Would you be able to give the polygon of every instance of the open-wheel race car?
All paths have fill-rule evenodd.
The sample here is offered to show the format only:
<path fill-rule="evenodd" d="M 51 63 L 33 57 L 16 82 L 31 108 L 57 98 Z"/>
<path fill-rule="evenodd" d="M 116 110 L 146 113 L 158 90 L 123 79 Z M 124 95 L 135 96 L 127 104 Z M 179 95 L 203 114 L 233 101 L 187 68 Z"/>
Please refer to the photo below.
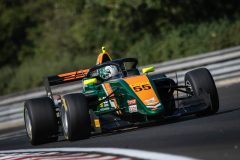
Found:
<path fill-rule="evenodd" d="M 219 103 L 217 90 L 213 79 L 209 71 L 205 68 L 201 68 L 190 71 L 185 74 L 185 85 L 178 85 L 174 80 L 167 77 L 162 73 L 155 74 L 149 73 L 154 71 L 154 67 L 143 68 L 141 74 L 137 67 L 138 60 L 134 58 L 125 58 L 113 60 L 104 49 L 98 58 L 97 65 L 89 69 L 83 70 L 51 76 L 45 77 L 45 85 L 47 96 L 34 99 L 27 100 L 24 105 L 24 116 L 26 131 L 30 141 L 34 145 L 53 141 L 57 141 L 58 137 L 63 135 L 66 139 L 71 141 L 89 138 L 92 135 L 103 133 L 127 127 L 155 121 L 160 121 L 169 118 L 179 117 L 194 114 L 200 116 L 208 115 L 216 113 L 219 108 Z M 78 85 L 82 85 L 82 91 L 57 96 L 52 94 L 51 86 L 67 83 L 74 81 L 83 81 Z M 180 96 L 174 92 L 182 93 Z"/>

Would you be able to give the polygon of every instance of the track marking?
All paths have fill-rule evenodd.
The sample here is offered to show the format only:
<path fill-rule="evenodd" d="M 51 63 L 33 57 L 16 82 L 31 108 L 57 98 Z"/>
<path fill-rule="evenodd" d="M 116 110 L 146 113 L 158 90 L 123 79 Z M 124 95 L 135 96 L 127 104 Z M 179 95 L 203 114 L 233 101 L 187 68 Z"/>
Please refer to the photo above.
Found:
<path fill-rule="evenodd" d="M 196 160 L 196 159 L 188 157 L 175 155 L 163 153 L 151 152 L 138 150 L 132 149 L 128 149 L 108 148 L 48 148 L 44 149 L 28 149 L 14 150 L 0 151 L 0 159 L 4 157 L 8 157 L 12 155 L 14 156 L 15 155 L 20 156 L 22 155 L 27 157 L 29 155 L 35 154 L 39 156 L 38 153 L 44 155 L 44 151 L 47 154 L 54 152 L 65 154 L 73 152 L 73 154 L 89 153 L 86 155 L 80 155 L 88 159 L 95 159 L 93 158 L 100 159 L 104 159 L 102 155 L 100 158 L 100 154 L 104 154 L 104 155 L 106 159 L 110 159 L 114 157 L 114 155 L 118 156 L 120 158 L 135 159 L 139 159 L 158 160 Z M 59 159 L 59 156 L 55 158 Z"/>

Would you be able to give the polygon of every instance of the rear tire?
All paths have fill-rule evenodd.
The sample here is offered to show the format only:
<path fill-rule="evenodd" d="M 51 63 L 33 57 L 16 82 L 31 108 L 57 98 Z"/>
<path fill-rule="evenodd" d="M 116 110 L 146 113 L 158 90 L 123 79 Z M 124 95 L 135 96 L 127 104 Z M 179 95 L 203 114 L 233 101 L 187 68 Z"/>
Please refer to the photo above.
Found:
<path fill-rule="evenodd" d="M 58 127 L 56 112 L 54 108 L 55 107 L 53 101 L 48 97 L 42 97 L 44 98 L 39 98 L 35 99 L 27 100 L 24 105 L 24 119 L 26 131 L 29 138 L 30 142 L 32 145 L 36 145 L 53 141 L 57 141 Z"/>
<path fill-rule="evenodd" d="M 202 90 L 203 90 L 211 95 L 210 96 L 212 106 L 210 106 L 204 111 L 196 115 L 201 116 L 208 115 L 216 113 L 219 109 L 219 100 L 216 86 L 212 76 L 208 69 L 204 68 L 199 68 L 186 73 L 185 78 L 185 85 L 189 87 L 195 95 L 199 95 Z"/>
<path fill-rule="evenodd" d="M 86 139 L 90 137 L 91 129 L 91 122 L 89 113 L 89 109 L 86 97 L 82 94 L 81 93 L 77 93 L 75 94 L 70 94 L 63 96 L 63 100 L 62 98 L 63 104 L 61 110 L 61 115 L 63 130 L 65 138 L 71 141 L 83 139 Z"/>

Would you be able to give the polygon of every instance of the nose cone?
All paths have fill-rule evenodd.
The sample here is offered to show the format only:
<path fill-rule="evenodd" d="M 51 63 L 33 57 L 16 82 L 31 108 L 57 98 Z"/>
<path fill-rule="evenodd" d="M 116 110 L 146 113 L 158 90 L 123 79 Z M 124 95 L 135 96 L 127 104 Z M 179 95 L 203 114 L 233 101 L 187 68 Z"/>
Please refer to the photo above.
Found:
<path fill-rule="evenodd" d="M 160 105 L 160 101 L 155 92 L 155 91 L 148 78 L 146 75 L 139 75 L 141 76 L 136 76 L 124 78 L 124 80 L 129 86 L 132 90 L 142 102 L 145 106 L 155 106 Z"/>

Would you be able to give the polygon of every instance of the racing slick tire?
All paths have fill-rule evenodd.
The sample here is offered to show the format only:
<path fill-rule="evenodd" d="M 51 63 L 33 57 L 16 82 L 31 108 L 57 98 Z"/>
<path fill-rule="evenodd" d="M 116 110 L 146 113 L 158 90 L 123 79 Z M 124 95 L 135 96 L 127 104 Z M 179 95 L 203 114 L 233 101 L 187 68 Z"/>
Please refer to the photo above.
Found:
<path fill-rule="evenodd" d="M 32 145 L 36 145 L 53 141 L 57 141 L 58 137 L 58 124 L 56 114 L 56 112 L 54 108 L 54 102 L 48 97 L 43 97 L 41 98 L 31 99 L 26 101 L 24 105 L 24 119 L 26 131 L 29 138 L 29 140 Z"/>
<path fill-rule="evenodd" d="M 86 139 L 90 137 L 91 129 L 91 123 L 89 111 L 88 103 L 86 98 L 84 94 L 78 93 L 74 93 L 76 94 L 70 94 L 63 96 L 62 100 L 61 117 L 63 129 L 64 136 L 67 140 L 71 141 L 83 139 Z"/>
<path fill-rule="evenodd" d="M 189 87 L 195 95 L 199 95 L 202 90 L 211 95 L 210 96 L 212 106 L 210 106 L 204 111 L 197 114 L 197 116 L 211 115 L 212 114 L 216 113 L 219 109 L 219 99 L 217 89 L 215 83 L 211 74 L 208 69 L 204 68 L 201 68 L 197 69 L 187 72 L 185 76 L 185 85 Z"/>

